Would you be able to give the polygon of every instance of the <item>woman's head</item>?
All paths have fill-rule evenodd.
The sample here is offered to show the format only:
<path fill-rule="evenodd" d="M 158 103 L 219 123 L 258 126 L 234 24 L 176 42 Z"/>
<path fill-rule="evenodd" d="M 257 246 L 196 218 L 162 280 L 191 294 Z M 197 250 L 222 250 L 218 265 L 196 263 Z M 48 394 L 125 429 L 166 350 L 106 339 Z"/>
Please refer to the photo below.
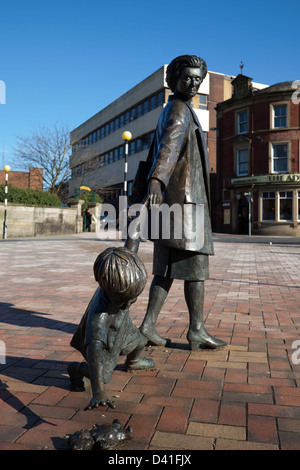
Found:
<path fill-rule="evenodd" d="M 171 61 L 167 68 L 166 76 L 166 80 L 168 85 L 172 92 L 175 92 L 178 81 L 184 68 L 200 68 L 202 75 L 202 79 L 203 81 L 207 73 L 207 66 L 205 61 L 201 58 L 197 56 L 193 55 L 183 55 L 177 57 Z"/>

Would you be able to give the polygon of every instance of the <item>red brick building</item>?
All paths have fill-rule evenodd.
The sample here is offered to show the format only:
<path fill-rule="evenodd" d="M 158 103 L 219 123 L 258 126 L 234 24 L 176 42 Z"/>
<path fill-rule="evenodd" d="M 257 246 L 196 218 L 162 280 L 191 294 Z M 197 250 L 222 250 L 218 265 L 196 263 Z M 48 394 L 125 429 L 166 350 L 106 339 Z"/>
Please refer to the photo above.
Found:
<path fill-rule="evenodd" d="M 26 188 L 43 190 L 43 169 L 30 167 L 29 172 L 10 171 L 8 175 L 8 183 L 15 187 L 26 189 Z M 0 184 L 5 184 L 5 173 L 2 169 L 0 172 Z"/>
<path fill-rule="evenodd" d="M 217 160 L 218 184 L 216 230 L 229 233 L 247 233 L 300 236 L 300 170 L 299 166 L 300 130 L 300 108 L 295 89 L 295 82 L 283 82 L 258 90 L 254 89 L 251 78 L 239 74 L 232 82 L 234 89 L 232 98 L 217 104 L 218 149 Z"/>

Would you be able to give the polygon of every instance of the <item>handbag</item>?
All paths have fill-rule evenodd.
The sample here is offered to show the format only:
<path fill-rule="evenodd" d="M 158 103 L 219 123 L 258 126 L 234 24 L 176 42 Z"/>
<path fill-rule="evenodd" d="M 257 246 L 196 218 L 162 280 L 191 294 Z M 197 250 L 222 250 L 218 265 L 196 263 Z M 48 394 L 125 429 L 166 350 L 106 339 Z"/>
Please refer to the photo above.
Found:
<path fill-rule="evenodd" d="M 135 204 L 141 203 L 145 198 L 147 194 L 148 186 L 148 176 L 151 169 L 153 162 L 153 158 L 154 140 L 153 138 L 148 154 L 146 161 L 140 161 L 138 167 L 133 183 L 131 196 L 129 198 L 130 205 Z"/>

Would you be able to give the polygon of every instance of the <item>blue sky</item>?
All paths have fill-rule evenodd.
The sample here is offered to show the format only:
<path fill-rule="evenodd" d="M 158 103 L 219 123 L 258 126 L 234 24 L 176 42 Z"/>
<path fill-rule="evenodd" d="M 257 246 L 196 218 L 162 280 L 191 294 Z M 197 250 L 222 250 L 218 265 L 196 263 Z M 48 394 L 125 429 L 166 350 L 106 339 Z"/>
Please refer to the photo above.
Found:
<path fill-rule="evenodd" d="M 299 0 L 293 0 L 286 4 L 275 0 L 230 1 L 172 0 L 50 0 L 1 0 L 0 5 L 0 79 L 6 84 L 6 104 L 0 104 L 0 166 L 10 163 L 17 135 L 24 136 L 29 135 L 34 127 L 41 126 L 51 127 L 56 123 L 66 124 L 71 130 L 76 127 L 176 56 L 183 54 L 195 54 L 205 58 L 209 70 L 234 75 L 239 73 L 241 59 L 245 64 L 243 72 L 257 82 L 268 84 L 289 80 L 300 80 L 298 25 L 300 10 Z"/>

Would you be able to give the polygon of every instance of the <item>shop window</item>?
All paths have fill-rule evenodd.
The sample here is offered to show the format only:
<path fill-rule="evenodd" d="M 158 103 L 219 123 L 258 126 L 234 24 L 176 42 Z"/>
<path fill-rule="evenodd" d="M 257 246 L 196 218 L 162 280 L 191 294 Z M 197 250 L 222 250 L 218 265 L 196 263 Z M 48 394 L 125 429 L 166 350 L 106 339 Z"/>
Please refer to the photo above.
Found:
<path fill-rule="evenodd" d="M 263 192 L 262 197 L 262 220 L 267 221 L 275 221 L 275 192 Z"/>
<path fill-rule="evenodd" d="M 286 143 L 281 143 L 277 144 L 272 144 L 272 172 L 275 173 L 287 173 L 288 171 L 288 144 Z"/>
<path fill-rule="evenodd" d="M 248 115 L 247 111 L 242 111 L 244 112 L 239 112 L 237 115 L 237 133 L 239 134 L 243 134 L 248 132 Z"/>
<path fill-rule="evenodd" d="M 231 201 L 231 194 L 230 190 L 228 190 L 224 188 L 223 191 L 223 202 L 227 202 Z"/>
<path fill-rule="evenodd" d="M 282 104 L 278 105 L 273 105 L 273 128 L 275 129 L 282 128 L 286 128 L 287 126 L 287 104 Z"/>
<path fill-rule="evenodd" d="M 293 218 L 293 192 L 291 191 L 282 191 L 284 192 L 279 192 L 279 220 L 292 220 Z"/>
<path fill-rule="evenodd" d="M 248 148 L 243 148 L 245 149 L 237 149 L 237 176 L 247 176 L 248 174 Z"/>

